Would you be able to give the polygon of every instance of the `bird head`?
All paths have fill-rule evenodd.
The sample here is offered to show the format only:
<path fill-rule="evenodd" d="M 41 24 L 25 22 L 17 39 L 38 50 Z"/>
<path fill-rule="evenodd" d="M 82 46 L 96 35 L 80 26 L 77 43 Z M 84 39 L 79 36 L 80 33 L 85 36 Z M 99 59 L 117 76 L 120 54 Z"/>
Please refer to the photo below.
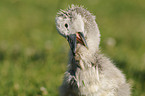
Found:
<path fill-rule="evenodd" d="M 86 50 L 89 50 L 91 46 L 88 46 L 88 44 L 90 40 L 90 35 L 89 36 L 90 30 L 91 32 L 93 28 L 95 31 L 95 26 L 90 24 L 93 23 L 96 25 L 94 18 L 88 11 L 81 7 L 79 7 L 72 5 L 72 7 L 67 9 L 66 11 L 62 10 L 57 14 L 56 19 L 56 27 L 58 31 L 62 36 L 66 38 L 70 46 L 71 50 L 73 54 L 74 55 L 75 55 L 77 48 L 82 48 Z M 92 35 L 96 32 L 93 32 L 90 34 Z M 92 40 L 94 39 L 92 38 L 91 38 Z M 94 34 L 95 36 L 96 34 Z M 93 37 L 95 37 L 93 36 L 91 36 Z"/>

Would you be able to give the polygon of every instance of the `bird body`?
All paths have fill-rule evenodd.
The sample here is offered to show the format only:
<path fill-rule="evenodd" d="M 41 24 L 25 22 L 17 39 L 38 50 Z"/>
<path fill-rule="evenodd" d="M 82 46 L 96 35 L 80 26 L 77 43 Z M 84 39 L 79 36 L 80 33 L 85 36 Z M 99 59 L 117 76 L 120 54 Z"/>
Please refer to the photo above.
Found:
<path fill-rule="evenodd" d="M 60 88 L 60 96 L 130 96 L 130 87 L 128 83 L 126 83 L 126 80 L 124 75 L 111 61 L 111 60 L 106 57 L 102 54 L 101 53 L 99 49 L 100 37 L 100 33 L 97 25 L 95 21 L 95 16 L 93 16 L 90 12 L 85 9 L 84 8 L 72 5 L 72 7 L 67 9 L 68 10 L 64 11 L 63 10 L 59 12 L 56 18 L 56 27 L 59 33 L 68 40 L 71 49 L 69 53 L 69 56 L 68 69 L 65 73 L 64 79 L 63 83 Z"/>

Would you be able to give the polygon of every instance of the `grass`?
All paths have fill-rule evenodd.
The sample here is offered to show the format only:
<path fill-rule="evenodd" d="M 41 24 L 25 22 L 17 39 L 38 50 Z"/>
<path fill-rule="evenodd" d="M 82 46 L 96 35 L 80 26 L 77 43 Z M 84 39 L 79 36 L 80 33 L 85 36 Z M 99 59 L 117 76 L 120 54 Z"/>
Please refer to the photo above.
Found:
<path fill-rule="evenodd" d="M 145 59 L 145 53 L 144 48 L 145 24 L 145 1 L 139 0 L 138 1 L 134 0 L 123 0 L 119 1 L 113 0 L 105 1 L 107 0 L 66 0 L 68 1 L 60 0 L 1 0 L 0 3 L 0 96 L 58 96 L 58 88 L 62 81 L 63 75 L 66 69 L 67 63 L 67 55 L 69 47 L 66 40 L 60 36 L 57 32 L 55 28 L 55 16 L 59 9 L 64 9 L 73 3 L 79 5 L 83 5 L 96 16 L 96 20 L 99 26 L 101 33 L 101 39 L 102 39 L 100 47 L 101 47 L 102 53 L 104 53 L 114 61 L 117 67 L 118 67 L 125 73 L 128 80 L 133 86 L 132 92 L 132 96 L 145 96 Z"/>

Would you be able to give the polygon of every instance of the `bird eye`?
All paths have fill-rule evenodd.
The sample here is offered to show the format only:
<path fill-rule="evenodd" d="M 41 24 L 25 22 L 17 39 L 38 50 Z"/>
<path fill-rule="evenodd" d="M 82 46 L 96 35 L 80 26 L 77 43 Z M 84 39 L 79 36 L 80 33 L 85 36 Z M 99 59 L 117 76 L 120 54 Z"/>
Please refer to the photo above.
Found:
<path fill-rule="evenodd" d="M 68 28 L 68 24 L 66 22 L 65 27 Z"/>

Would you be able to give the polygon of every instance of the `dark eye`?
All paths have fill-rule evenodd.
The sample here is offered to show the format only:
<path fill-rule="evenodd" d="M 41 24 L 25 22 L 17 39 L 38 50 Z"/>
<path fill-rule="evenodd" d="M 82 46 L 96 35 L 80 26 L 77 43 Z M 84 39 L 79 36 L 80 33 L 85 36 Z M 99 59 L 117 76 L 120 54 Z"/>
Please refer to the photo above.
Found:
<path fill-rule="evenodd" d="M 68 28 L 68 24 L 66 22 L 65 27 Z"/>

